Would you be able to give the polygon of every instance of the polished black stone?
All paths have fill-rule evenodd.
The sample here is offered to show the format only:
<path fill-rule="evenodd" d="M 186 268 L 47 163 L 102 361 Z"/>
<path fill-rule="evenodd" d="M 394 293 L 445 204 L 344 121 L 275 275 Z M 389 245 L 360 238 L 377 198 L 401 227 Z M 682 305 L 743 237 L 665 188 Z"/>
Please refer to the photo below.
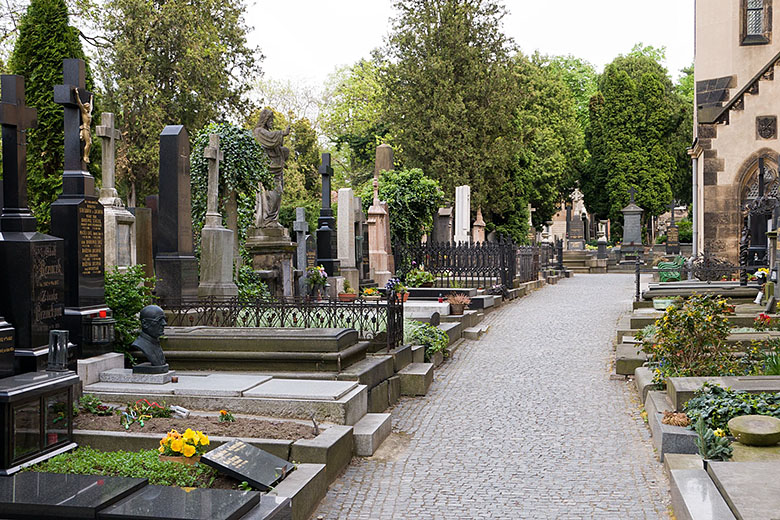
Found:
<path fill-rule="evenodd" d="M 205 454 L 200 458 L 202 462 L 238 480 L 247 482 L 254 487 L 263 491 L 268 491 L 284 479 L 288 473 L 294 470 L 294 465 L 287 461 L 255 447 L 238 440 L 234 440 L 215 449 Z"/>
<path fill-rule="evenodd" d="M 126 519 L 147 520 L 228 520 L 239 519 L 259 503 L 261 496 L 260 492 L 215 489 L 189 488 L 162 486 L 146 486 L 138 492 L 106 509 L 99 512 L 97 517 L 101 520 L 122 520 Z"/>
<path fill-rule="evenodd" d="M 0 316 L 0 379 L 15 375 L 14 368 L 14 354 L 15 350 L 14 343 L 15 332 L 13 327 Z"/>
<path fill-rule="evenodd" d="M 166 374 L 169 370 L 169 364 L 159 365 L 153 365 L 148 362 L 136 364 L 132 369 L 133 373 L 142 374 Z"/>
<path fill-rule="evenodd" d="M 75 385 L 79 381 L 78 376 L 75 372 L 70 371 L 66 372 L 45 372 L 34 372 L 21 374 L 6 378 L 0 379 L 0 403 L 9 402 L 13 402 L 38 396 L 59 389 Z"/>
<path fill-rule="evenodd" d="M 57 519 L 68 518 L 91 519 L 97 518 L 97 511 L 111 505 L 147 485 L 147 479 L 83 475 L 74 475 L 28 472 L 23 472 L 7 477 L 0 477 L 0 515 L 4 518 Z"/>
<path fill-rule="evenodd" d="M 81 115 L 74 88 L 78 89 L 78 95 L 82 103 L 90 102 L 91 93 L 85 89 L 85 61 L 80 59 L 64 59 L 63 64 L 63 84 L 54 86 L 54 101 L 64 107 L 64 157 L 66 177 L 63 184 L 63 193 L 67 194 L 71 193 L 82 194 L 86 193 L 90 183 L 94 192 L 94 179 L 86 171 L 86 164 L 83 160 L 83 143 L 80 138 Z M 78 177 L 88 177 L 92 179 L 83 179 L 80 183 Z M 73 174 L 73 179 L 68 179 L 68 174 Z"/>

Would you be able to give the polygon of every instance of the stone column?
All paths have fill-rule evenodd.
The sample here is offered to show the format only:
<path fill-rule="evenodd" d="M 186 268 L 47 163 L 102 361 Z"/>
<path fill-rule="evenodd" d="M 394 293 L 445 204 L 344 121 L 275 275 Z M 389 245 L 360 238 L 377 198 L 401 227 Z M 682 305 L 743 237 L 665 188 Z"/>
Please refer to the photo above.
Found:
<path fill-rule="evenodd" d="M 223 153 L 220 149 L 218 134 L 209 134 L 209 144 L 204 150 L 204 156 L 208 162 L 207 210 L 205 218 L 205 224 L 201 232 L 200 280 L 198 288 L 198 296 L 202 298 L 207 297 L 232 297 L 238 295 L 238 289 L 233 280 L 233 231 L 225 228 L 222 224 L 222 217 L 218 210 L 219 174 L 219 162 L 223 160 Z"/>
<path fill-rule="evenodd" d="M 106 269 L 116 267 L 122 270 L 137 263 L 136 228 L 136 216 L 126 209 L 115 188 L 115 152 L 116 140 L 121 138 L 121 133 L 115 127 L 115 118 L 113 113 L 101 113 L 101 125 L 96 127 L 96 132 L 102 141 L 102 184 L 99 201 L 104 207 L 104 233 L 105 237 L 104 256 Z"/>
<path fill-rule="evenodd" d="M 371 278 L 382 288 L 392 276 L 394 268 L 391 250 L 391 240 L 389 228 L 389 213 L 387 204 L 379 200 L 378 189 L 378 181 L 380 172 L 392 167 L 393 161 L 392 148 L 388 145 L 382 145 L 377 148 L 376 154 L 375 173 L 373 184 L 374 188 L 373 202 L 368 211 L 368 218 L 367 222 L 369 233 L 369 259 Z"/>
<path fill-rule="evenodd" d="M 479 207 L 477 213 L 475 221 L 473 225 L 472 232 L 473 239 L 474 243 L 485 243 L 485 230 L 486 224 L 483 218 L 481 211 L 481 207 Z"/>
<path fill-rule="evenodd" d="M 340 273 L 349 283 L 351 287 L 357 290 L 359 286 L 359 274 L 356 263 L 355 222 L 355 197 L 352 188 L 341 188 L 338 193 L 338 217 L 337 226 L 338 248 L 338 257 L 340 265 Z"/>
<path fill-rule="evenodd" d="M 598 224 L 598 251 L 597 258 L 602 259 L 607 258 L 607 245 L 608 243 L 606 235 L 606 228 L 607 220 L 600 220 Z"/>
<path fill-rule="evenodd" d="M 456 187 L 455 218 L 455 224 L 454 239 L 455 243 L 470 243 L 470 185 Z"/>

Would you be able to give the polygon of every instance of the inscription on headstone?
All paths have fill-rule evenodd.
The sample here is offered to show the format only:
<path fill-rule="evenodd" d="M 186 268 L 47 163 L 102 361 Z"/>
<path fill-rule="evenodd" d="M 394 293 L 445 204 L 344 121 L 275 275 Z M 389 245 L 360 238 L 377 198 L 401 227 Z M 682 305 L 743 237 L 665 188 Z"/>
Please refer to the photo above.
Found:
<path fill-rule="evenodd" d="M 81 260 L 80 270 L 82 276 L 103 276 L 103 251 L 102 247 L 103 231 L 103 209 L 99 202 L 92 200 L 85 200 L 79 207 L 79 219 L 78 224 L 80 232 L 78 233 L 79 241 L 79 256 Z"/>
<path fill-rule="evenodd" d="M 306 235 L 306 264 L 305 268 L 312 267 L 316 266 L 317 253 L 316 242 L 314 235 Z"/>
<path fill-rule="evenodd" d="M 238 440 L 224 444 L 202 456 L 201 461 L 206 464 L 224 473 L 241 481 L 245 481 L 254 487 L 262 491 L 269 491 L 286 477 L 288 473 L 294 470 L 295 466 L 287 461 L 255 447 Z"/>
<path fill-rule="evenodd" d="M 64 270 L 62 264 L 61 248 L 57 244 L 47 243 L 34 243 L 32 249 L 33 271 L 33 289 L 32 302 L 33 308 L 32 325 L 33 345 L 39 345 L 47 342 L 49 329 L 58 328 L 63 312 L 63 298 Z"/>

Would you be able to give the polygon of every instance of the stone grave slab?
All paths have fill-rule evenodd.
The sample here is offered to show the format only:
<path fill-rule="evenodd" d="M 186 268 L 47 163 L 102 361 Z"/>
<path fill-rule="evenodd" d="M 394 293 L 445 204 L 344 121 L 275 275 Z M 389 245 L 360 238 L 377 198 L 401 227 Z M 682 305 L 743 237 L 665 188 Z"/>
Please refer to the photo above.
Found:
<path fill-rule="evenodd" d="M 212 396 L 229 397 L 239 397 L 246 391 L 271 380 L 272 376 L 239 375 L 227 374 L 210 374 L 206 376 L 179 376 L 179 381 L 173 385 L 174 395 Z"/>
<path fill-rule="evenodd" d="M 173 395 L 175 387 L 173 383 L 159 384 L 127 383 L 116 383 L 100 382 L 84 387 L 84 392 L 91 393 L 101 392 L 122 394 L 127 393 L 133 394 L 138 393 L 158 395 Z"/>
<path fill-rule="evenodd" d="M 245 491 L 149 485 L 130 496 L 102 511 L 96 516 L 100 520 L 123 520 L 127 519 L 140 520 L 231 520 L 238 519 L 257 505 L 260 501 L 261 493 L 253 491 Z"/>
<path fill-rule="evenodd" d="M 251 485 L 263 491 L 269 491 L 285 478 L 296 467 L 291 463 L 265 451 L 238 440 L 234 440 L 204 454 L 200 461 L 240 481 L 246 481 Z"/>
<path fill-rule="evenodd" d="M 780 462 L 708 462 L 707 471 L 723 497 L 736 517 L 740 520 L 770 520 L 777 519 L 780 508 Z"/>
<path fill-rule="evenodd" d="M 667 390 L 671 403 L 676 410 L 680 410 L 684 403 L 693 397 L 695 393 L 706 381 L 720 386 L 753 393 L 771 392 L 775 393 L 780 392 L 780 376 L 744 376 L 738 377 L 730 376 L 728 377 L 691 377 L 669 378 L 667 382 Z"/>
<path fill-rule="evenodd" d="M 302 380 L 290 379 L 273 379 L 243 393 L 244 397 L 263 398 L 294 399 L 331 401 L 339 400 L 357 387 L 359 383 L 351 381 Z"/>
<path fill-rule="evenodd" d="M 701 469 L 672 469 L 670 473 L 670 483 L 673 509 L 677 518 L 720 520 L 733 520 L 734 516 L 706 472 Z"/>
<path fill-rule="evenodd" d="M 242 520 L 293 520 L 292 499 L 285 496 L 277 496 L 269 494 L 262 495 L 260 503 L 243 517 Z"/>
<path fill-rule="evenodd" d="M 158 374 L 135 372 L 131 369 L 119 368 L 115 368 L 104 371 L 100 373 L 100 382 L 108 383 L 157 384 L 163 384 L 171 382 L 173 376 L 177 375 L 175 371 L 170 371 Z"/>
<path fill-rule="evenodd" d="M 57 519 L 68 518 L 95 519 L 100 509 L 107 507 L 145 487 L 148 479 L 85 475 L 76 475 L 32 472 L 23 472 L 12 476 L 0 478 L 0 510 L 3 517 L 7 515 L 16 518 Z"/>

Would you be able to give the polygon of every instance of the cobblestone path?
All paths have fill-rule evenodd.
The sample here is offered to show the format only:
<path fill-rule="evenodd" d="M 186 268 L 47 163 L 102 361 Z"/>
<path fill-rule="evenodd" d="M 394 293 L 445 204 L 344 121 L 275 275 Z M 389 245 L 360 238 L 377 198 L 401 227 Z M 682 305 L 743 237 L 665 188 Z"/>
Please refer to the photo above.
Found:
<path fill-rule="evenodd" d="M 668 518 L 669 486 L 661 465 L 655 458 L 648 431 L 640 416 L 635 390 L 626 382 L 609 380 L 613 355 L 611 347 L 618 317 L 630 309 L 634 275 L 580 275 L 546 287 L 485 316 L 491 330 L 479 341 L 464 341 L 451 360 L 438 369 L 427 397 L 405 398 L 392 409 L 393 433 L 373 458 L 356 458 L 331 488 L 313 518 L 336 519 L 581 519 L 647 519 Z"/>

